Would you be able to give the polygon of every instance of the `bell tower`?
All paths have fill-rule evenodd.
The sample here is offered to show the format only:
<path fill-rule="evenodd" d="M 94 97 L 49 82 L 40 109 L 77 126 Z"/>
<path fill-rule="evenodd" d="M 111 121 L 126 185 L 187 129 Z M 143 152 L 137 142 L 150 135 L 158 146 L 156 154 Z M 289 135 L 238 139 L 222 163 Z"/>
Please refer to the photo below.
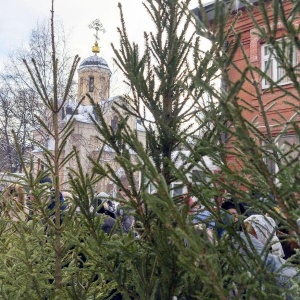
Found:
<path fill-rule="evenodd" d="M 95 38 L 95 42 L 92 48 L 93 55 L 87 58 L 82 61 L 78 68 L 78 101 L 84 96 L 88 94 L 93 98 L 96 103 L 99 103 L 103 100 L 109 98 L 110 80 L 111 72 L 107 63 L 102 57 L 98 56 L 101 49 L 98 44 L 99 39 L 98 35 L 98 31 L 102 31 L 104 34 L 105 30 L 101 22 L 96 18 L 89 26 L 90 29 L 94 29 L 96 31 Z M 89 97 L 88 99 L 87 95 L 82 102 L 83 105 L 90 105 Z"/>

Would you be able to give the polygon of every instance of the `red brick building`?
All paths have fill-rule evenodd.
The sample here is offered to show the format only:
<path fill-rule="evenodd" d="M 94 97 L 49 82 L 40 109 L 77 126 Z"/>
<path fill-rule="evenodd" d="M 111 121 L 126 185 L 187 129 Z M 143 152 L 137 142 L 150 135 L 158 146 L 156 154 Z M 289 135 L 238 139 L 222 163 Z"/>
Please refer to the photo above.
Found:
<path fill-rule="evenodd" d="M 259 131 L 265 136 L 270 135 L 274 138 L 277 137 L 275 142 L 279 146 L 286 144 L 287 149 L 292 144 L 298 144 L 299 138 L 295 135 L 295 131 L 290 124 L 300 119 L 298 115 L 300 100 L 299 93 L 300 89 L 295 86 L 291 79 L 280 65 L 275 53 L 274 44 L 270 45 L 270 39 L 271 35 L 265 36 L 260 30 L 264 28 L 277 28 L 272 34 L 277 47 L 280 47 L 282 53 L 287 62 L 299 72 L 300 53 L 297 49 L 296 42 L 290 44 L 289 39 L 296 39 L 286 27 L 280 16 L 275 21 L 274 16 L 276 10 L 274 6 L 281 4 L 283 13 L 287 19 L 293 19 L 293 26 L 300 26 L 299 14 L 291 17 L 291 12 L 296 4 L 289 0 L 284 0 L 280 2 L 274 1 L 264 1 L 264 8 L 261 8 L 258 0 L 250 0 L 251 8 L 247 7 L 242 3 L 235 2 L 235 7 L 231 7 L 231 14 L 227 23 L 227 29 L 234 24 L 227 41 L 229 46 L 232 40 L 236 39 L 236 34 L 240 34 L 241 44 L 233 57 L 232 63 L 228 70 L 228 77 L 233 84 L 242 78 L 241 73 L 245 71 L 249 63 L 252 67 L 251 71 L 247 71 L 247 78 L 238 96 L 240 104 L 244 106 L 243 115 L 247 121 L 252 122 Z M 215 1 L 206 4 L 205 9 L 208 19 L 211 23 L 212 29 L 215 10 Z M 270 171 L 276 172 L 276 164 L 268 161 Z M 227 160 L 234 163 L 235 158 L 232 154 Z M 267 16 L 267 21 L 263 16 L 262 9 L 265 9 Z M 261 72 L 265 72 L 271 80 L 263 77 Z M 229 1 L 224 1 L 226 9 L 229 9 Z M 263 144 L 265 141 L 262 139 L 259 143 Z"/>

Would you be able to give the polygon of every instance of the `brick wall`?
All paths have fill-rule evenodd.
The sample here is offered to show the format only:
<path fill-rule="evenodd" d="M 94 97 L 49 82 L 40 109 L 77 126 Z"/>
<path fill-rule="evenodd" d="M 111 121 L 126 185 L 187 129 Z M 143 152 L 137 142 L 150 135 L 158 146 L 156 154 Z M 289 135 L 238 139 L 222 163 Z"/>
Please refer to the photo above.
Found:
<path fill-rule="evenodd" d="M 281 131 L 282 126 L 277 125 L 285 120 L 290 120 L 295 111 L 294 105 L 299 106 L 297 94 L 292 84 L 288 84 L 282 85 L 282 89 L 276 88 L 271 91 L 263 88 L 260 76 L 256 71 L 252 75 L 250 71 L 247 74 L 247 80 L 243 86 L 243 90 L 238 95 L 241 105 L 247 108 L 243 112 L 243 116 L 249 121 L 255 120 L 256 127 L 264 134 L 266 133 L 265 122 L 262 116 L 262 108 L 259 99 L 263 105 L 264 109 L 269 108 L 266 113 L 268 122 L 270 125 L 273 137 Z M 230 79 L 233 83 L 241 79 L 240 73 L 237 69 L 243 72 L 246 68 L 249 61 L 252 67 L 262 68 L 261 58 L 261 52 L 262 46 L 266 42 L 258 36 L 258 32 L 254 25 L 253 21 L 245 10 L 240 10 L 232 15 L 230 22 L 237 17 L 238 19 L 234 27 L 235 32 L 241 34 L 241 42 L 244 48 L 240 47 L 234 57 L 233 64 L 229 69 L 228 73 Z M 254 5 L 252 12 L 254 20 L 260 27 L 265 26 L 262 15 L 257 6 Z M 267 10 L 269 15 L 269 24 L 273 27 L 272 3 L 266 1 Z M 278 29 L 275 38 L 278 39 L 283 37 L 287 34 L 283 28 L 282 24 L 278 23 Z M 293 4 L 289 1 L 283 1 L 287 16 L 292 9 Z M 236 163 L 233 154 L 227 158 L 229 162 Z M 233 34 L 229 36 L 229 41 L 236 38 Z M 298 51 L 298 63 L 300 60 L 300 55 Z M 295 24 L 300 23 L 299 20 L 295 20 Z M 290 134 L 294 133 L 290 129 Z M 295 96 L 287 95 L 289 93 Z"/>

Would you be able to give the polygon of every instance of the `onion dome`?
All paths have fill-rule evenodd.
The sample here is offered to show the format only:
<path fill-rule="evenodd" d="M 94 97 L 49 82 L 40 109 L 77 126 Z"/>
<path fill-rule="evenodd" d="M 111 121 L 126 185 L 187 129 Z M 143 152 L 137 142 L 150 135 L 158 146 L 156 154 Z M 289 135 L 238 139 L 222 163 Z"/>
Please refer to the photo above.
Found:
<path fill-rule="evenodd" d="M 107 70 L 111 73 L 111 72 L 107 63 L 104 59 L 100 57 L 95 54 L 95 55 L 89 57 L 84 59 L 80 64 L 78 68 L 78 70 L 81 70 L 85 68 L 89 69 L 90 68 L 97 68 Z"/>

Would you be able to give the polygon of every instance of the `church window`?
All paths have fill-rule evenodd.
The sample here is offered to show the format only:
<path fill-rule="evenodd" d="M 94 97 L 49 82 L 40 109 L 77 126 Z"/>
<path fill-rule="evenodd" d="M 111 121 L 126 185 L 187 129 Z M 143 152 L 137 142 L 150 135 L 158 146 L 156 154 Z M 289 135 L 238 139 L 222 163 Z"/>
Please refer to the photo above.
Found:
<path fill-rule="evenodd" d="M 89 92 L 93 92 L 94 90 L 94 78 L 95 77 L 91 76 L 89 78 Z"/>
<path fill-rule="evenodd" d="M 111 121 L 111 126 L 113 131 L 116 131 L 117 130 L 118 122 L 118 117 L 116 116 L 115 115 Z"/>

